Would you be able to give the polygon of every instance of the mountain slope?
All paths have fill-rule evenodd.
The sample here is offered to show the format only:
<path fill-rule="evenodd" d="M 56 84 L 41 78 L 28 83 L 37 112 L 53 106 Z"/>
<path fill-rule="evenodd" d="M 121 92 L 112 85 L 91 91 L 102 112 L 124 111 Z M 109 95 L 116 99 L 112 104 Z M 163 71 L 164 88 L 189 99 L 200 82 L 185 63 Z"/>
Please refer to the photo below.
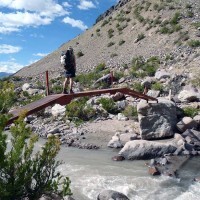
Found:
<path fill-rule="evenodd" d="M 118 4 L 99 17 L 96 24 L 82 34 L 70 41 L 64 44 L 56 50 L 42 59 L 35 63 L 22 69 L 15 74 L 18 76 L 33 76 L 46 70 L 57 72 L 64 70 L 60 66 L 60 57 L 61 51 L 67 49 L 69 45 L 73 47 L 77 58 L 77 67 L 78 73 L 90 71 L 96 66 L 101 63 L 105 63 L 108 68 L 123 70 L 125 65 L 128 67 L 131 66 L 131 61 L 134 57 L 141 56 L 148 58 L 154 56 L 158 56 L 161 61 L 161 67 L 168 69 L 173 67 L 173 71 L 179 73 L 188 72 L 189 69 L 198 70 L 200 59 L 200 0 L 178 0 L 174 1 L 170 0 L 121 0 Z M 79 56 L 81 51 L 84 56 Z"/>

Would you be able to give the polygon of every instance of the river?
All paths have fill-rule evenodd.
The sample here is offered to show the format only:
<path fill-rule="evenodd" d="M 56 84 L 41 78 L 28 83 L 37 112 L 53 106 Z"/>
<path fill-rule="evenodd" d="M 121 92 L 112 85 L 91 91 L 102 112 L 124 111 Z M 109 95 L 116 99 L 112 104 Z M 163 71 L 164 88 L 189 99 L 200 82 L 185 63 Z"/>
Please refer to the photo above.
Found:
<path fill-rule="evenodd" d="M 120 162 L 112 161 L 111 158 L 115 155 L 117 155 L 117 151 L 112 149 L 90 150 L 83 150 L 72 148 L 62 148 L 58 156 L 59 160 L 63 160 L 65 163 L 59 167 L 63 174 L 69 176 L 72 182 L 71 187 L 73 193 L 73 197 L 77 200 L 95 200 L 100 192 L 105 189 L 112 189 L 123 193 L 128 196 L 132 200 L 160 200 L 158 199 L 167 200 L 165 199 L 173 200 L 200 200 L 200 183 L 195 182 L 193 181 L 194 177 L 200 176 L 200 157 L 193 158 L 188 161 L 179 172 L 179 178 L 177 179 L 165 176 L 156 176 L 154 177 L 148 174 L 148 169 L 145 165 L 145 161 L 124 161 Z"/>
<path fill-rule="evenodd" d="M 173 178 L 165 176 L 152 176 L 148 174 L 148 167 L 144 164 L 149 161 L 112 161 L 111 159 L 113 156 L 117 155 L 118 151 L 113 149 L 107 148 L 96 150 L 87 150 L 61 146 L 61 150 L 57 156 L 59 160 L 64 162 L 59 168 L 62 174 L 68 176 L 71 181 L 71 189 L 75 200 L 96 200 L 99 193 L 105 189 L 112 189 L 123 193 L 128 196 L 130 200 L 200 200 L 200 183 L 192 181 L 196 177 L 200 177 L 200 157 L 191 158 L 179 171 L 179 178 Z M 36 150 L 39 150 L 46 140 L 40 139 L 36 146 Z"/>

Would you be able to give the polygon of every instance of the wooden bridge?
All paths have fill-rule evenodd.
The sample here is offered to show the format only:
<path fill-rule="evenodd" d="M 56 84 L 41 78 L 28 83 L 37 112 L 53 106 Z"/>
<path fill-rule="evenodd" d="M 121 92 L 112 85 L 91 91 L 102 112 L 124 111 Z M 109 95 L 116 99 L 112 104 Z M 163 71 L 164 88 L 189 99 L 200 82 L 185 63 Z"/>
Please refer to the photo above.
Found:
<path fill-rule="evenodd" d="M 104 89 L 98 90 L 86 91 L 70 94 L 59 94 L 51 95 L 47 96 L 42 99 L 38 100 L 27 105 L 17 109 L 9 112 L 9 114 L 11 114 L 12 115 L 8 122 L 8 126 L 10 124 L 19 117 L 20 114 L 24 111 L 26 112 L 26 116 L 27 116 L 43 109 L 51 105 L 56 104 L 65 105 L 70 103 L 72 99 L 79 97 L 90 96 L 103 94 L 107 93 L 114 94 L 118 92 L 134 97 L 143 99 L 147 101 L 148 102 L 149 100 L 158 101 L 157 99 L 140 93 L 130 89 L 126 88 L 111 88 L 109 89 Z"/>

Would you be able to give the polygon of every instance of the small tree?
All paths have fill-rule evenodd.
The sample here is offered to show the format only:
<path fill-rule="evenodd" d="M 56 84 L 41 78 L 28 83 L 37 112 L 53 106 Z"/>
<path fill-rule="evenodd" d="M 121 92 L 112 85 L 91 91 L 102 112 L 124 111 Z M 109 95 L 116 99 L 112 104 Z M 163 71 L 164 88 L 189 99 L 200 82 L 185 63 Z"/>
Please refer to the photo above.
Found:
<path fill-rule="evenodd" d="M 6 123 L 7 117 L 4 115 L 0 115 L 0 183 L 0 191 L 1 199 L 7 199 L 12 200 L 28 198 L 30 200 L 39 199 L 43 193 L 48 195 L 53 193 L 61 196 L 62 197 L 71 194 L 70 185 L 70 181 L 68 177 L 64 178 L 57 170 L 57 168 L 61 163 L 55 159 L 58 153 L 60 148 L 60 144 L 59 140 L 55 137 L 49 138 L 45 145 L 42 147 L 42 151 L 37 152 L 33 152 L 34 146 L 38 139 L 38 136 L 31 134 L 30 128 L 27 128 L 23 120 L 23 117 L 20 117 L 10 129 L 12 137 L 11 140 L 11 149 L 9 150 L 6 140 L 7 136 L 3 131 Z"/>

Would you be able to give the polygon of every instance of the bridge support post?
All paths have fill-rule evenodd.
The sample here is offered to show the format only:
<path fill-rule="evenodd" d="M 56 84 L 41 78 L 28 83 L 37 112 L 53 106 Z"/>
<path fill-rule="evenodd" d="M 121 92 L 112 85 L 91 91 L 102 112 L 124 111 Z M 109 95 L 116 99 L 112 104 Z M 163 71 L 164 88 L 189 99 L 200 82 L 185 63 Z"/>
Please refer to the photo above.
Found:
<path fill-rule="evenodd" d="M 48 71 L 46 71 L 46 95 L 48 96 L 50 94 L 49 89 L 49 80 Z"/>
<path fill-rule="evenodd" d="M 113 87 L 113 79 L 114 79 L 113 75 L 113 71 L 110 72 L 111 80 L 111 87 Z"/>

